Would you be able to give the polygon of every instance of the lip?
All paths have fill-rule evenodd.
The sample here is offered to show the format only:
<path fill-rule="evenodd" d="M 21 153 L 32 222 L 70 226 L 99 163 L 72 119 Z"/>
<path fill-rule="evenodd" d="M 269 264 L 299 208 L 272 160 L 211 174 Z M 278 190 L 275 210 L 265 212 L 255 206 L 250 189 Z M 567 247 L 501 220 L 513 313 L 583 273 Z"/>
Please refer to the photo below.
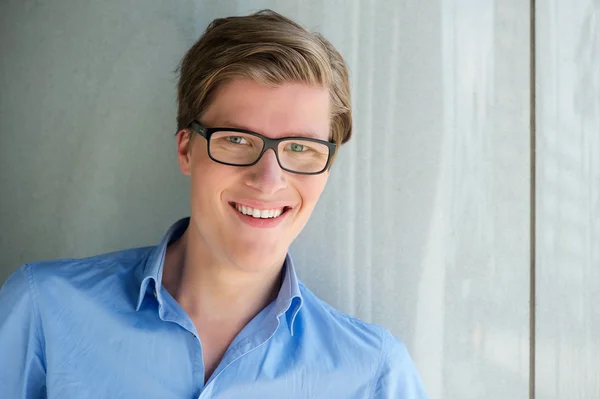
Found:
<path fill-rule="evenodd" d="M 290 209 L 285 210 L 281 215 L 275 218 L 256 218 L 241 213 L 236 209 L 232 203 L 228 203 L 231 212 L 235 213 L 240 220 L 244 223 L 252 227 L 259 228 L 275 228 L 288 217 L 290 213 Z M 285 206 L 274 206 L 270 202 L 269 207 L 260 208 L 258 207 L 255 209 L 274 209 Z M 237 202 L 235 203 L 247 205 L 247 202 Z"/>

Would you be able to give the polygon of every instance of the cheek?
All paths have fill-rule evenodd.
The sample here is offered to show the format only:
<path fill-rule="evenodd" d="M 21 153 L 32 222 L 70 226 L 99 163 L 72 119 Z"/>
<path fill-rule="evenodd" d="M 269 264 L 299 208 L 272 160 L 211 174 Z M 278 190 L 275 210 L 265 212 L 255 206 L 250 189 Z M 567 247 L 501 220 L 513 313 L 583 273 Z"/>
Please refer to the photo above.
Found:
<path fill-rule="evenodd" d="M 311 176 L 303 176 L 297 183 L 299 188 L 299 192 L 302 198 L 303 207 L 308 207 L 311 209 L 314 207 L 325 187 L 328 179 L 328 174 L 321 174 L 323 175 Z"/>
<path fill-rule="evenodd" d="M 227 166 L 219 164 L 213 161 L 205 154 L 197 154 L 193 159 L 190 178 L 191 178 L 191 188 L 192 202 L 197 205 L 207 206 L 211 203 L 218 202 L 221 193 L 227 186 L 232 184 L 232 180 L 235 176 Z"/>

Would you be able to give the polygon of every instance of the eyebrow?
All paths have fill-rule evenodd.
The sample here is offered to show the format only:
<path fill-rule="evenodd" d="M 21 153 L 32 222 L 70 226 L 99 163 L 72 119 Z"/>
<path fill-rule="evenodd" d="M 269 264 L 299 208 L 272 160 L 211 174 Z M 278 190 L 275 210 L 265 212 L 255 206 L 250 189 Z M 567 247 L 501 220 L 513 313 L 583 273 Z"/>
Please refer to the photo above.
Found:
<path fill-rule="evenodd" d="M 230 120 L 225 120 L 216 127 L 223 128 L 231 128 L 245 130 L 257 133 L 264 135 L 264 133 L 255 131 L 251 129 L 246 126 L 233 122 Z M 324 140 L 313 132 L 306 131 L 304 132 L 298 132 L 287 134 L 282 137 L 304 137 L 322 140 Z"/>

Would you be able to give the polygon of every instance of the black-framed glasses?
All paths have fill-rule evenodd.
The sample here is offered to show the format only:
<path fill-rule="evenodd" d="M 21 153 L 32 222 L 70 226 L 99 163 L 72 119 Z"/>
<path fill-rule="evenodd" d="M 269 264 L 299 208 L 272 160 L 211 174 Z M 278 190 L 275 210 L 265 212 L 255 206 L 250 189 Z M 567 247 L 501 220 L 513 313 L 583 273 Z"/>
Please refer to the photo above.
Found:
<path fill-rule="evenodd" d="M 251 131 L 241 129 L 224 127 L 209 128 L 202 126 L 198 121 L 194 121 L 188 126 L 207 140 L 207 148 L 209 157 L 214 161 L 222 164 L 234 166 L 251 166 L 257 163 L 268 149 L 273 149 L 280 167 L 284 170 L 292 173 L 310 175 L 319 174 L 327 170 L 336 149 L 336 144 L 322 140 L 304 137 L 286 137 L 278 139 L 272 139 Z"/>

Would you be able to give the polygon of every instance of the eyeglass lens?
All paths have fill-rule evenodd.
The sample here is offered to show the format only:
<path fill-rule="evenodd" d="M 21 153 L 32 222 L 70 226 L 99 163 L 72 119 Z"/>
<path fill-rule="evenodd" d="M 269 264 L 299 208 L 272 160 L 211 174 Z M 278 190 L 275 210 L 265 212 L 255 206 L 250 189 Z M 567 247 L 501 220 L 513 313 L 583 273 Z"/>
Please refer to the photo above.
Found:
<path fill-rule="evenodd" d="M 218 131 L 211 136 L 209 147 L 211 157 L 221 162 L 242 166 L 253 164 L 261 154 L 264 144 L 260 137 L 244 133 L 236 132 Z M 327 145 L 309 140 L 297 139 L 291 139 L 280 142 L 278 148 L 278 157 L 282 167 L 289 170 L 304 173 L 314 173 L 322 171 L 326 166 L 329 156 L 329 149 Z"/>

